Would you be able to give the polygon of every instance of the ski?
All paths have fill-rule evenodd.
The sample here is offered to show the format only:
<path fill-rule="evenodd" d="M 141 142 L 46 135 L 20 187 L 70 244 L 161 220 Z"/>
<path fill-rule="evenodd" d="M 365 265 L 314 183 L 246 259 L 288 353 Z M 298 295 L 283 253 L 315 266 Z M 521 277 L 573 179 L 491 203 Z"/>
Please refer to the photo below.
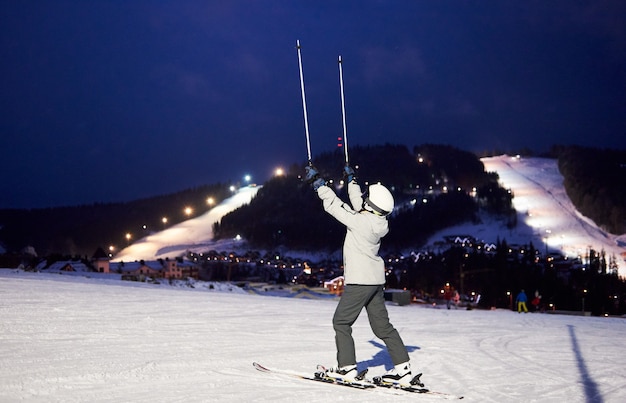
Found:
<path fill-rule="evenodd" d="M 385 388 L 396 389 L 401 389 L 409 392 L 422 393 L 428 393 L 429 389 L 425 388 L 423 384 L 420 379 L 423 373 L 419 373 L 418 375 L 414 376 L 410 382 L 410 386 L 385 382 L 382 379 L 382 377 L 374 377 L 372 381 L 376 386 Z"/>
<path fill-rule="evenodd" d="M 322 375 L 322 372 L 318 371 L 312 376 L 279 369 L 271 369 L 253 361 L 254 368 L 262 372 L 292 377 L 304 380 L 308 380 L 349 387 L 360 389 L 373 389 L 377 387 L 374 384 L 366 381 L 356 381 L 352 382 L 326 377 Z"/>
<path fill-rule="evenodd" d="M 378 376 L 371 380 L 365 378 L 367 370 L 361 371 L 355 381 L 347 381 L 326 376 L 322 366 L 318 366 L 318 370 L 313 375 L 309 375 L 290 371 L 266 367 L 254 361 L 253 363 L 254 368 L 261 372 L 290 377 L 299 379 L 319 382 L 364 390 L 377 391 L 387 391 L 395 394 L 414 393 L 425 394 L 437 396 L 447 399 L 463 399 L 464 397 L 436 391 L 432 391 L 424 387 L 419 378 L 421 374 L 414 377 L 413 381 L 417 382 L 415 385 L 409 386 L 394 384 L 383 383 Z"/>

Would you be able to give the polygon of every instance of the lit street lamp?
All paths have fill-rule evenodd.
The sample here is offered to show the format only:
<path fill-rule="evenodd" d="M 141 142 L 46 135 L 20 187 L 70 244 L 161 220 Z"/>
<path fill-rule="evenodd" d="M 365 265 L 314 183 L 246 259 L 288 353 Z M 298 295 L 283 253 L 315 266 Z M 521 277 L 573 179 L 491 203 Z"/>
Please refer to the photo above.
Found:
<path fill-rule="evenodd" d="M 130 243 L 130 240 L 132 236 L 130 233 L 126 233 L 125 237 L 127 241 L 127 245 L 131 244 Z"/>

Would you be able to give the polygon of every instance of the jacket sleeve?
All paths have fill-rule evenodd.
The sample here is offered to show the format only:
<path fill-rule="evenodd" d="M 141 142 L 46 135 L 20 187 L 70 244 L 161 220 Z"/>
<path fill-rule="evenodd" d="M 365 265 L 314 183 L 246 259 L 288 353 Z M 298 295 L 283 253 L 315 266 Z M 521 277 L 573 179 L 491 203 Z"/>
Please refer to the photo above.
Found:
<path fill-rule="evenodd" d="M 361 188 L 358 184 L 354 182 L 350 182 L 348 185 L 348 194 L 353 211 L 354 210 L 358 212 L 362 209 L 363 205 L 363 201 Z"/>
<path fill-rule="evenodd" d="M 357 212 L 346 203 L 343 202 L 329 186 L 323 186 L 318 189 L 317 193 L 323 203 L 323 209 L 340 222 L 348 227 L 349 227 L 354 223 Z"/>

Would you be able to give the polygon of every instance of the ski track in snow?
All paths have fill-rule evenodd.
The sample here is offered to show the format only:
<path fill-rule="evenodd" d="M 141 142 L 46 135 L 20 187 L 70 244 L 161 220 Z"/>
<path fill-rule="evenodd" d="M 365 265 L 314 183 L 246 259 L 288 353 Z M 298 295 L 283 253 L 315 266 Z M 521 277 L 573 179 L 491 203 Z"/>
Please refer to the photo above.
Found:
<path fill-rule="evenodd" d="M 189 290 L 145 284 L 96 280 L 72 276 L 1 270 L 0 275 L 0 346 L 0 402 L 57 402 L 155 402 L 230 402 L 235 401 L 292 402 L 296 399 L 309 402 L 347 401 L 374 402 L 442 401 L 441 396 L 421 395 L 396 396 L 274 376 L 254 370 L 252 361 L 295 372 L 312 373 L 318 364 L 334 365 L 335 356 L 332 317 L 337 301 L 295 299 L 253 295 L 239 291 Z M 626 402 L 625 319 L 515 313 L 507 310 L 449 310 L 420 305 L 400 306 L 388 304 L 390 317 L 408 347 L 414 369 L 424 373 L 422 379 L 430 389 L 462 396 L 469 402 Z M 381 375 L 392 364 L 380 341 L 374 338 L 364 313 L 353 327 L 360 365 L 370 367 L 369 376 Z"/>

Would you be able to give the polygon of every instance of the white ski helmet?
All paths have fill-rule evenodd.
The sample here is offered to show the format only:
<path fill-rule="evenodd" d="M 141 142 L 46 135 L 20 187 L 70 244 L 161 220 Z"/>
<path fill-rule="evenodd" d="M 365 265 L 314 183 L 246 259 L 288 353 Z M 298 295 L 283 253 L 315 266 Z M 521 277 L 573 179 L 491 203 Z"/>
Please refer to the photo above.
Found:
<path fill-rule="evenodd" d="M 364 208 L 379 215 L 385 216 L 391 213 L 394 207 L 394 200 L 392 194 L 387 188 L 380 184 L 374 184 L 369 186 L 368 192 L 369 194 L 364 203 Z"/>

